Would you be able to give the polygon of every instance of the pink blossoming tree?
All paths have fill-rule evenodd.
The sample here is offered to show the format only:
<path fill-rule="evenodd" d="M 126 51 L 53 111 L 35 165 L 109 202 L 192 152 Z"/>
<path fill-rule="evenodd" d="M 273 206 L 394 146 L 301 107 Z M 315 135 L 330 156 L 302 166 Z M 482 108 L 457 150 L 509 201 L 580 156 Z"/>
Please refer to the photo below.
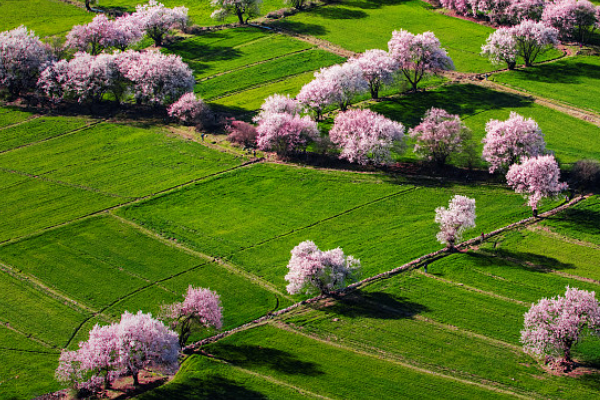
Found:
<path fill-rule="evenodd" d="M 567 184 L 559 182 L 560 176 L 560 169 L 553 155 L 546 155 L 529 158 L 527 157 L 522 158 L 520 164 L 514 164 L 510 167 L 506 176 L 507 182 L 510 187 L 514 188 L 517 193 L 525 194 L 528 199 L 528 204 L 532 209 L 534 216 L 537 216 L 537 207 L 540 200 L 545 197 L 551 197 L 556 196 L 561 192 L 567 188 Z"/>
<path fill-rule="evenodd" d="M 368 83 L 363 77 L 362 71 L 356 63 L 347 63 L 335 65 L 327 68 L 322 68 L 319 72 L 315 74 L 315 80 L 321 83 L 325 87 L 331 90 L 329 95 L 332 102 L 337 103 L 341 110 L 345 112 L 353 97 L 368 90 Z"/>
<path fill-rule="evenodd" d="M 301 114 L 304 113 L 304 105 L 296 100 L 289 97 L 289 95 L 284 96 L 279 94 L 273 94 L 265 99 L 264 103 L 262 104 L 258 114 L 252 120 L 257 123 L 261 121 L 263 117 L 269 114 L 276 113 Z"/>
<path fill-rule="evenodd" d="M 233 120 L 226 125 L 226 130 L 228 133 L 227 140 L 234 143 L 240 144 L 244 146 L 244 150 L 249 149 L 256 149 L 257 145 L 257 133 L 256 128 L 254 125 L 247 123 L 243 121 Z"/>
<path fill-rule="evenodd" d="M 586 0 L 560 0 L 555 2 L 549 2 L 543 12 L 542 21 L 548 25 L 554 27 L 559 31 L 562 38 L 574 40 L 581 44 L 587 43 L 591 37 L 594 30 L 599 26 L 600 20 L 600 7 L 596 7 L 590 2 Z"/>
<path fill-rule="evenodd" d="M 454 66 L 451 58 L 447 56 L 445 49 L 441 48 L 439 41 L 432 32 L 426 32 L 422 34 L 415 35 L 402 29 L 399 31 L 394 31 L 391 39 L 388 43 L 389 51 L 391 56 L 398 64 L 400 70 L 404 76 L 412 86 L 412 90 L 416 92 L 418 84 L 426 74 L 434 73 L 445 70 L 453 70 Z"/>
<path fill-rule="evenodd" d="M 391 149 L 401 150 L 405 129 L 401 123 L 393 121 L 370 110 L 361 110 L 357 109 L 339 113 L 334 120 L 334 125 L 329 133 L 330 138 L 341 150 L 340 158 L 363 165 L 368 163 L 381 164 L 391 160 Z"/>
<path fill-rule="evenodd" d="M 511 32 L 510 28 L 500 28 L 488 37 L 486 44 L 482 46 L 482 55 L 488 57 L 492 63 L 498 65 L 506 62 L 508 69 L 513 70 L 516 66 L 516 62 L 518 54 L 517 45 L 517 41 Z"/>
<path fill-rule="evenodd" d="M 484 144 L 483 153 L 483 157 L 489 164 L 489 172 L 493 173 L 496 171 L 506 171 L 508 167 L 516 162 L 523 156 L 528 156 L 533 157 L 545 153 L 545 144 L 544 137 L 541 130 L 535 121 L 530 118 L 526 119 L 522 116 L 512 111 L 507 121 L 491 120 L 486 124 L 486 136 L 482 141 Z"/>
<path fill-rule="evenodd" d="M 183 95 L 174 103 L 168 108 L 168 115 L 186 125 L 198 125 L 201 121 L 203 114 L 207 111 L 207 107 L 203 100 L 196 97 L 196 96 L 192 91 Z"/>
<path fill-rule="evenodd" d="M 569 370 L 572 362 L 571 355 L 572 346 L 580 341 L 585 331 L 595 335 L 600 335 L 600 308 L 594 292 L 567 287 L 564 297 L 559 296 L 549 299 L 545 298 L 532 305 L 530 309 L 524 316 L 524 329 L 521 333 L 521 342 L 526 352 L 538 356 L 560 357 L 560 361 Z"/>
<path fill-rule="evenodd" d="M 310 140 L 315 140 L 318 136 L 318 128 L 316 122 L 312 120 L 309 116 L 301 116 L 297 114 L 281 113 L 270 113 L 262 116 L 257 129 L 257 145 L 261 150 L 274 151 L 280 156 L 284 156 L 293 151 L 297 151 L 307 145 Z"/>
<path fill-rule="evenodd" d="M 137 19 L 142 29 L 155 43 L 157 47 L 161 46 L 165 35 L 172 29 L 180 28 L 184 29 L 188 22 L 188 9 L 185 7 L 168 8 L 155 0 L 150 0 L 148 4 L 136 6 L 136 11 L 133 15 L 133 18 Z"/>
<path fill-rule="evenodd" d="M 314 79 L 303 86 L 296 98 L 300 102 L 314 111 L 316 120 L 320 121 L 325 108 L 334 103 L 333 93 L 338 91 L 337 85 L 335 82 L 321 79 Z M 314 74 L 318 76 L 318 72 Z"/>
<path fill-rule="evenodd" d="M 0 89 L 5 89 L 13 95 L 17 95 L 34 87 L 43 66 L 50 58 L 49 50 L 39 39 L 34 33 L 23 26 L 21 26 L 10 31 L 0 32 Z"/>
<path fill-rule="evenodd" d="M 556 45 L 558 42 L 558 31 L 554 28 L 546 26 L 544 23 L 527 20 L 509 29 L 516 42 L 516 46 L 518 53 L 524 60 L 526 66 L 532 66 L 537 57 Z"/>
<path fill-rule="evenodd" d="M 363 78 L 368 84 L 372 99 L 378 99 L 379 92 L 383 85 L 391 84 L 393 80 L 393 74 L 398 68 L 397 63 L 391 58 L 387 52 L 379 49 L 373 49 L 366 51 L 357 58 L 351 59 L 347 62 L 356 64 L 361 70 L 363 74 Z"/>
<path fill-rule="evenodd" d="M 326 251 L 322 251 L 316 246 L 314 242 L 308 240 L 301 243 L 291 251 L 292 256 L 287 267 L 289 271 L 285 278 L 289 283 L 287 287 L 288 294 L 297 294 L 303 292 L 310 293 L 316 291 L 322 294 L 328 294 L 333 290 L 343 288 L 349 283 L 355 280 L 360 268 L 360 261 L 349 255 L 345 255 L 341 248 Z"/>
<path fill-rule="evenodd" d="M 452 154 L 461 152 L 465 142 L 470 136 L 470 131 L 457 115 L 450 114 L 442 109 L 432 108 L 426 112 L 421 124 L 410 130 L 410 137 L 416 141 L 414 152 L 423 156 L 435 162 L 440 166 L 445 165 L 446 161 Z"/>
<path fill-rule="evenodd" d="M 85 25 L 75 25 L 67 35 L 66 47 L 79 51 L 88 52 L 93 55 L 97 55 L 105 49 L 113 46 L 113 41 L 117 35 L 113 21 L 109 20 L 107 16 L 103 14 L 99 14 L 89 23 Z"/>
<path fill-rule="evenodd" d="M 172 328 L 178 330 L 179 334 L 179 345 L 183 348 L 194 329 L 199 328 L 203 328 L 208 329 L 213 328 L 218 330 L 222 328 L 222 308 L 220 299 L 217 293 L 208 289 L 200 288 L 195 288 L 190 285 L 188 289 L 183 302 L 165 306 L 163 308 L 164 317 L 169 320 Z"/>
<path fill-rule="evenodd" d="M 464 232 L 468 229 L 475 227 L 475 200 L 462 195 L 456 195 L 450 200 L 448 208 L 440 207 L 436 208 L 435 222 L 440 225 L 440 230 L 436 237 L 440 243 L 445 244 L 453 250 L 456 242 L 460 241 Z"/>

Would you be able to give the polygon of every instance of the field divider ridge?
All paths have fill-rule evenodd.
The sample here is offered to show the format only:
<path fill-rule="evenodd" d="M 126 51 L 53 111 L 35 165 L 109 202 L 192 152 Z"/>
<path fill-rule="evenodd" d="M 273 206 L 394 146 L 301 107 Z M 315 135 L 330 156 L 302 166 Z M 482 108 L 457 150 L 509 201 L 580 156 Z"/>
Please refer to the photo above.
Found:
<path fill-rule="evenodd" d="M 17 122 L 0 127 L 0 132 L 4 130 L 12 128 L 23 124 L 34 120 L 42 117 L 44 115 L 40 114 L 35 114 L 30 117 L 22 121 Z M 3 150 L 0 154 L 4 152 Z"/>
<path fill-rule="evenodd" d="M 28 339 L 49 349 L 57 348 L 57 346 L 51 344 L 28 333 L 26 333 L 15 328 L 11 326 L 9 322 L 7 321 L 2 322 L 0 319 L 0 326 L 2 326 L 7 329 L 8 329 L 13 332 L 23 336 Z"/>
<path fill-rule="evenodd" d="M 399 365 L 405 368 L 421 373 L 435 376 L 465 384 L 476 386 L 480 388 L 495 392 L 509 395 L 523 399 L 532 399 L 532 394 L 525 395 L 517 393 L 513 391 L 475 381 L 469 380 L 424 368 L 406 362 L 392 354 L 381 349 L 375 348 L 368 346 L 371 351 L 362 350 L 343 344 L 338 341 L 330 341 L 313 334 L 305 333 L 293 328 L 287 324 L 279 321 L 272 321 L 268 324 L 277 328 L 309 339 L 356 354 L 369 357 Z M 497 381 L 493 383 L 500 385 Z"/>
<path fill-rule="evenodd" d="M 547 237 L 552 239 L 556 239 L 567 243 L 579 246 L 584 247 L 600 250 L 600 245 L 577 239 L 567 236 L 561 234 L 555 231 L 548 227 L 541 227 L 536 225 L 532 225 L 527 227 L 527 229 L 539 235 Z"/>

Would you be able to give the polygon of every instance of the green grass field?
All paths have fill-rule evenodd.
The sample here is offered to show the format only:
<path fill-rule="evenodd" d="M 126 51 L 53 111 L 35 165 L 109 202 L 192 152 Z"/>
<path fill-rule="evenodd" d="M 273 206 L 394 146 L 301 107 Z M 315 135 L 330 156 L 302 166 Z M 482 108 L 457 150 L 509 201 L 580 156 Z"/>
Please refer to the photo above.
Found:
<path fill-rule="evenodd" d="M 600 58 L 596 56 L 581 56 L 569 58 L 552 63 L 536 66 L 530 68 L 493 75 L 493 81 L 530 92 L 535 95 L 568 103 L 577 107 L 591 110 L 600 113 Z"/>
<path fill-rule="evenodd" d="M 0 4 L 0 31 L 10 30 L 24 24 L 28 29 L 32 30 L 41 38 L 48 36 L 59 35 L 63 36 L 71 29 L 73 25 L 84 24 L 92 20 L 93 16 L 82 9 L 59 0 L 3 0 Z"/>

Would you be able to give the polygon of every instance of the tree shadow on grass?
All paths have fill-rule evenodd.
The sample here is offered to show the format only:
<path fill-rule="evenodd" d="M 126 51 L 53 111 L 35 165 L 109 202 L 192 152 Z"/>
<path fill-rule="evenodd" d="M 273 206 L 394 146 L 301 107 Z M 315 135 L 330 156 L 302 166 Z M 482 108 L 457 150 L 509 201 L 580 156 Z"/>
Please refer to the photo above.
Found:
<path fill-rule="evenodd" d="M 270 24 L 271 26 L 296 32 L 300 34 L 316 36 L 321 36 L 326 34 L 330 31 L 322 25 L 315 24 L 311 24 L 295 21 L 285 19 L 283 20 L 277 21 Z"/>
<path fill-rule="evenodd" d="M 291 375 L 293 374 L 315 376 L 323 374 L 318 367 L 318 364 L 297 359 L 293 354 L 278 349 L 260 346 L 250 345 L 234 345 L 217 343 L 208 350 L 217 357 L 225 360 L 235 365 L 251 369 L 255 367 L 266 367 L 279 372 Z"/>
<path fill-rule="evenodd" d="M 536 66 L 532 68 L 528 68 L 515 72 L 519 77 L 526 80 L 548 83 L 550 84 L 555 83 L 574 84 L 581 83 L 581 78 L 593 78 L 600 79 L 600 65 L 595 65 L 586 63 L 579 60 L 568 60 Z"/>
<path fill-rule="evenodd" d="M 570 230 L 587 232 L 585 234 L 600 236 L 600 212 L 594 210 L 582 208 L 572 208 L 547 219 L 552 224 L 553 220 L 557 222 L 557 226 L 560 226 Z"/>
<path fill-rule="evenodd" d="M 355 291 L 339 299 L 332 305 L 321 309 L 333 314 L 350 317 L 364 317 L 378 319 L 387 319 L 391 320 L 398 319 L 409 319 L 423 312 L 429 311 L 428 307 L 421 304 L 406 300 L 405 298 L 388 294 L 383 292 L 369 292 Z"/>
<path fill-rule="evenodd" d="M 233 47 L 228 46 L 210 45 L 200 42 L 194 39 L 179 41 L 167 46 L 168 51 L 179 55 L 186 60 L 191 60 L 197 62 L 202 62 L 225 61 L 240 57 L 243 53 L 239 50 Z"/>
<path fill-rule="evenodd" d="M 360 19 L 368 17 L 368 15 L 366 12 L 359 10 L 353 10 L 346 8 L 334 8 L 323 7 L 313 10 L 311 13 L 324 18 L 331 19 Z"/>
<path fill-rule="evenodd" d="M 199 400 L 203 399 L 212 400 L 241 399 L 262 400 L 267 398 L 264 394 L 244 387 L 235 381 L 220 376 L 208 375 L 200 377 L 195 376 L 187 378 L 181 382 L 172 383 L 156 391 L 145 394 L 140 399 L 145 400 L 174 399 L 183 400 Z"/>
<path fill-rule="evenodd" d="M 499 266 L 512 267 L 516 266 L 537 272 L 552 272 L 549 270 L 559 270 L 572 269 L 576 268 L 574 264 L 561 262 L 555 258 L 539 254 L 511 250 L 500 248 L 494 250 L 494 255 L 490 255 L 479 252 L 467 252 L 467 256 L 477 260 L 479 266 L 491 265 L 489 266 Z"/>
<path fill-rule="evenodd" d="M 401 121 L 408 127 L 413 127 L 419 124 L 425 112 L 432 107 L 441 108 L 452 114 L 458 114 L 463 118 L 487 111 L 509 107 L 514 110 L 524 107 L 529 107 L 533 104 L 532 100 L 526 97 L 512 94 L 499 92 L 479 86 L 467 84 L 443 86 L 436 90 L 412 93 L 396 99 L 375 103 L 370 106 L 372 110 L 394 120 Z"/>
<path fill-rule="evenodd" d="M 379 9 L 385 6 L 389 6 L 396 5 L 408 2 L 407 0 L 349 0 L 342 3 L 345 6 L 358 8 L 365 9 Z"/>

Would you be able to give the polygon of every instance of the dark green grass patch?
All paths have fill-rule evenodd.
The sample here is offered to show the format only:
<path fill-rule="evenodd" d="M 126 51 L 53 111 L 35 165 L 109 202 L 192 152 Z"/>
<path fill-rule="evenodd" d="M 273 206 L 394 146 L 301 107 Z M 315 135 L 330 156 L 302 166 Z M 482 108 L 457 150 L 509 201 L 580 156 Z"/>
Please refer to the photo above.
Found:
<path fill-rule="evenodd" d="M 61 389 L 61 385 L 54 379 L 54 372 L 58 365 L 59 354 L 29 352 L 9 351 L 0 349 L 0 359 L 3 361 L 0 364 L 0 397 L 9 400 L 28 400 Z M 33 368 L 26 368 L 27 365 L 33 366 Z"/>
<path fill-rule="evenodd" d="M 80 8 L 59 0 L 3 0 L 0 4 L 0 31 L 10 30 L 22 25 L 34 31 L 40 37 L 55 35 L 63 35 L 67 33 L 73 25 L 80 24 L 84 24 L 92 20 L 93 16 Z"/>
<path fill-rule="evenodd" d="M 23 333 L 31 335 L 48 343 L 58 348 L 65 346 L 70 337 L 78 326 L 88 315 L 78 312 L 59 301 L 34 288 L 27 283 L 18 280 L 3 272 L 0 276 L 0 291 L 3 299 L 0 303 L 0 320 Z"/>
<path fill-rule="evenodd" d="M 600 246 L 600 209 L 600 196 L 596 195 L 558 214 L 544 220 L 542 224 L 561 234 L 572 238 L 589 242 L 594 244 Z"/>
<path fill-rule="evenodd" d="M 209 352 L 237 366 L 278 379 L 315 393 L 336 398 L 354 398 L 358 392 L 362 399 L 401 398 L 422 399 L 451 398 L 503 398 L 508 396 L 441 377 L 415 371 L 402 365 L 342 349 L 269 326 L 263 326 L 236 334 L 206 347 Z"/>
<path fill-rule="evenodd" d="M 344 59 L 331 53 L 321 50 L 311 50 L 286 56 L 253 66 L 215 77 L 205 81 L 199 82 L 196 86 L 195 91 L 205 99 L 209 99 L 233 93 L 262 84 L 282 79 L 288 76 L 295 75 L 325 67 L 345 61 Z"/>
<path fill-rule="evenodd" d="M 143 400 L 175 399 L 184 400 L 201 400 L 250 399 L 257 400 L 280 399 L 297 399 L 314 398 L 310 396 L 304 396 L 294 389 L 272 382 L 260 377 L 241 371 L 234 367 L 211 360 L 205 357 L 194 355 L 187 359 L 183 364 L 176 378 L 165 385 L 139 396 L 138 399 Z"/>
<path fill-rule="evenodd" d="M 569 377 L 557 377 L 546 373 L 536 361 L 517 348 L 498 342 L 475 336 L 469 333 L 421 319 L 419 315 L 424 308 L 416 303 L 413 308 L 409 302 L 383 292 L 364 293 L 356 292 L 316 310 L 303 312 L 285 317 L 285 322 L 295 328 L 318 337 L 375 354 L 383 353 L 419 367 L 477 382 L 491 384 L 532 397 L 534 393 L 542 397 L 552 397 L 561 391 L 566 398 L 581 398 L 598 395 L 597 389 L 590 388 Z"/>
<path fill-rule="evenodd" d="M 442 108 L 453 114 L 459 114 L 466 124 L 473 132 L 473 140 L 476 147 L 476 153 L 480 155 L 483 147 L 481 141 L 485 135 L 485 124 L 492 119 L 506 120 L 512 110 L 526 117 L 533 118 L 539 125 L 545 135 L 548 150 L 553 151 L 561 162 L 571 163 L 584 158 L 600 159 L 599 153 L 595 150 L 600 144 L 600 135 L 598 135 L 598 127 L 590 123 L 586 122 L 534 103 L 526 97 L 500 92 L 474 85 L 448 85 L 435 90 L 408 95 L 393 100 L 371 104 L 370 108 L 404 124 L 408 127 L 413 127 L 419 124 L 425 112 L 432 107 Z M 403 158 L 410 160 L 415 158 L 410 145 Z M 482 161 L 476 158 L 475 163 L 482 165 Z M 462 156 L 461 163 L 467 162 Z"/>
<path fill-rule="evenodd" d="M 210 149 L 200 144 L 173 135 L 169 136 L 167 130 L 154 127 L 137 127 L 115 124 L 101 124 L 71 136 L 60 138 L 0 155 L 0 167 L 21 171 L 77 185 L 83 185 L 92 189 L 129 197 L 139 197 L 163 190 L 239 165 L 239 158 Z"/>
<path fill-rule="evenodd" d="M 51 117 L 41 117 L 15 126 L 0 130 L 0 151 L 5 151 L 20 146 L 46 139 L 89 126 L 90 120 L 83 118 Z"/>
<path fill-rule="evenodd" d="M 569 103 L 575 106 L 600 112 L 600 58 L 596 56 L 581 56 L 569 58 L 555 62 L 536 66 L 529 68 L 494 75 L 492 80 L 527 91 L 540 96 Z"/>
<path fill-rule="evenodd" d="M 0 172 L 0 188 L 2 192 L 2 207 L 0 207 L 0 242 L 10 239 L 33 233 L 41 229 L 48 228 L 119 204 L 125 200 L 117 197 L 111 197 L 73 187 L 47 182 L 42 180 L 9 173 Z"/>

